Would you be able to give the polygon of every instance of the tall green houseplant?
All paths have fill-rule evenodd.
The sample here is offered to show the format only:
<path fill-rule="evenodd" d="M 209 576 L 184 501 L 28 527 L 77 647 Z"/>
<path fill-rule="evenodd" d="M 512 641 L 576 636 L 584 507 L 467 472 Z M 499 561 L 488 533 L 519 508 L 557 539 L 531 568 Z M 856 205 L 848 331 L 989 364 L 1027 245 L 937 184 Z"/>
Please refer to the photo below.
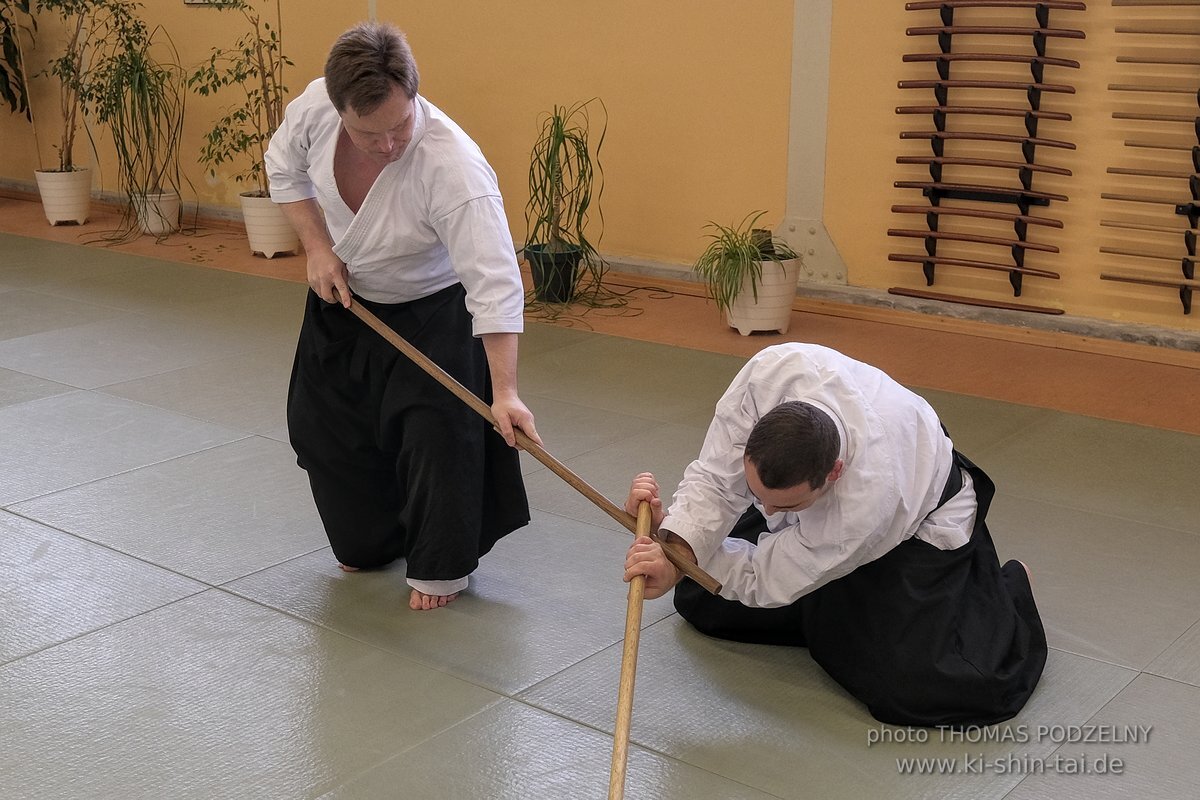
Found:
<path fill-rule="evenodd" d="M 91 171 L 77 164 L 75 150 L 79 134 L 84 131 L 91 142 L 91 134 L 87 124 L 94 100 L 99 94 L 96 67 L 102 64 L 120 37 L 120 32 L 131 24 L 135 8 L 122 0 L 35 0 L 36 9 L 43 15 L 43 21 L 56 20 L 63 28 L 62 44 L 51 57 L 43 75 L 54 78 L 58 89 L 59 124 L 54 165 L 35 173 L 46 217 L 50 224 L 86 222 L 90 213 Z M 39 144 L 38 161 L 42 165 L 42 152 Z"/>
<path fill-rule="evenodd" d="M 138 229 L 159 234 L 178 225 L 178 195 L 183 181 L 179 166 L 185 96 L 185 78 L 173 43 L 164 28 L 149 28 L 140 15 L 143 5 L 137 0 L 36 0 L 38 8 L 57 16 L 66 28 L 67 38 L 62 50 L 51 61 L 48 72 L 59 80 L 63 130 L 58 152 L 60 172 L 75 171 L 74 146 L 80 129 L 92 137 L 89 120 L 109 129 L 116 156 L 118 188 L 128 198 L 116 238 L 123 239 L 137 234 Z M 164 195 L 174 195 L 174 213 L 155 210 L 157 199 Z"/>
<path fill-rule="evenodd" d="M 189 86 L 203 96 L 215 94 L 229 87 L 237 87 L 241 95 L 239 100 L 225 111 L 206 135 L 199 161 L 211 170 L 228 163 L 240 163 L 240 169 L 232 176 L 236 182 L 251 184 L 254 196 L 267 197 L 269 189 L 265 172 L 265 151 L 284 114 L 287 89 L 283 82 L 284 67 L 293 65 L 282 50 L 281 0 L 264 4 L 273 7 L 274 24 L 248 0 L 208 0 L 206 4 L 220 10 L 237 10 L 247 25 L 247 31 L 229 48 L 213 48 L 208 61 L 189 76 Z"/>
<path fill-rule="evenodd" d="M 62 127 L 56 151 L 58 166 L 54 171 L 69 172 L 76 169 L 75 145 L 79 132 L 84 130 L 88 113 L 101 92 L 97 79 L 96 69 L 102 65 L 124 37 L 122 33 L 135 23 L 136 6 L 123 0 L 35 0 L 38 10 L 48 12 L 58 19 L 64 28 L 66 37 L 60 50 L 51 59 L 46 71 L 57 80 L 59 88 L 59 105 Z"/>
<path fill-rule="evenodd" d="M 206 135 L 199 160 L 214 176 L 220 166 L 232 165 L 234 182 L 250 186 L 239 197 L 250 251 L 271 258 L 280 253 L 296 253 L 299 249 L 299 238 L 282 212 L 270 199 L 268 178 L 265 167 L 265 152 L 284 115 L 287 89 L 283 82 L 284 68 L 293 64 L 284 53 L 281 0 L 259 0 L 257 7 L 251 0 L 209 0 L 204 4 L 220 11 L 233 10 L 239 12 L 245 24 L 244 32 L 231 48 L 214 47 L 207 62 L 191 73 L 188 85 L 203 97 L 229 90 L 237 93 L 238 99 L 223 112 Z M 273 10 L 273 22 L 267 15 L 267 10 Z"/>
<path fill-rule="evenodd" d="M 162 26 L 149 29 L 141 18 L 131 17 L 129 26 L 119 32 L 116 48 L 109 52 L 97 71 L 97 93 L 94 100 L 97 121 L 109 129 L 116 152 L 119 189 L 129 197 L 118 238 L 129 238 L 140 231 L 161 236 L 178 228 L 180 195 L 183 183 L 180 162 L 186 94 L 186 78 L 173 43 Z"/>
<path fill-rule="evenodd" d="M 594 299 L 599 295 L 606 266 L 595 246 L 602 235 L 603 216 L 598 203 L 603 189 L 603 173 L 599 158 L 607 128 L 607 109 L 598 97 L 566 107 L 554 106 L 552 111 L 542 116 L 540 130 L 531 152 L 529 175 L 529 200 L 525 209 L 526 233 L 524 252 L 533 273 L 535 299 L 543 303 L 568 303 L 583 299 Z M 593 240 L 587 231 L 594 211 L 598 219 L 598 231 Z M 601 113 L 596 132 L 592 128 L 592 112 L 597 106 Z"/>

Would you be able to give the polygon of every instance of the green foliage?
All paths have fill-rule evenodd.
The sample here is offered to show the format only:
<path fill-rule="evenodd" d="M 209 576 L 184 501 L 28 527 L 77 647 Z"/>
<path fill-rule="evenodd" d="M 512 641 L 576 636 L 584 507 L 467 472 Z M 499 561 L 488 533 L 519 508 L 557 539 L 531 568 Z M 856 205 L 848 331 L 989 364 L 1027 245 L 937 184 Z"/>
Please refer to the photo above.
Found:
<path fill-rule="evenodd" d="M 209 60 L 188 77 L 188 85 L 204 97 L 236 85 L 242 92 L 241 102 L 229 107 L 206 135 L 199 161 L 211 170 L 225 163 L 241 162 L 243 168 L 233 176 L 236 182 L 253 182 L 257 196 L 268 196 L 268 187 L 264 164 L 266 147 L 284 117 L 286 89 L 282 82 L 284 67 L 293 65 L 282 51 L 281 1 L 274 0 L 274 26 L 247 0 L 208 0 L 207 4 L 216 8 L 238 10 L 250 28 L 229 48 L 213 48 Z"/>
<path fill-rule="evenodd" d="M 46 73 L 58 79 L 60 107 L 63 126 L 59 144 L 55 146 L 58 156 L 58 171 L 75 170 L 74 148 L 77 135 L 81 129 L 86 129 L 86 119 L 93 106 L 101 101 L 106 91 L 102 82 L 108 59 L 119 53 L 121 48 L 144 37 L 146 33 L 144 24 L 136 14 L 141 5 L 131 0 L 36 0 L 37 9 L 53 14 L 65 28 L 67 37 L 60 53 L 50 61 Z"/>
<path fill-rule="evenodd" d="M 603 189 L 603 173 L 599 158 L 607 126 L 607 113 L 602 101 L 594 99 L 568 107 L 553 106 L 553 111 L 543 116 L 541 128 L 532 150 L 529 177 L 530 198 L 526 207 L 527 242 L 545 244 L 550 252 L 563 252 L 571 245 L 593 255 L 597 252 L 586 234 L 594 188 L 597 205 Z M 597 102 L 604 114 L 595 148 L 590 147 L 591 130 L 589 106 Z"/>
<path fill-rule="evenodd" d="M 603 188 L 603 172 L 600 160 L 600 153 L 607 130 L 607 109 L 598 97 L 566 107 L 554 106 L 552 111 L 543 115 L 539 133 L 531 152 L 529 175 L 529 200 L 525 208 L 527 246 L 541 245 L 550 253 L 578 252 L 579 256 L 572 302 L 582 300 L 594 306 L 613 306 L 613 298 L 602 289 L 602 278 L 608 268 L 596 247 L 602 234 L 603 216 L 599 203 Z M 599 230 L 594 239 L 589 237 L 588 230 L 594 210 Z M 593 133 L 592 114 L 597 106 L 601 114 L 597 125 L 598 135 Z"/>
<path fill-rule="evenodd" d="M 28 79 L 21 37 L 25 36 L 32 40 L 36 27 L 36 22 L 30 13 L 32 0 L 0 0 L 0 97 L 10 108 L 13 113 L 20 113 L 32 122 L 32 116 L 29 104 Z"/>
<path fill-rule="evenodd" d="M 96 120 L 109 129 L 117 155 L 118 185 L 130 198 L 130 211 L 135 213 L 126 220 L 126 232 L 133 232 L 136 212 L 144 208 L 146 195 L 166 191 L 180 192 L 182 182 L 179 164 L 186 94 L 185 79 L 173 44 L 160 27 L 148 32 L 140 19 L 119 48 L 111 52 L 95 73 L 97 91 L 92 100 Z M 168 60 L 161 60 L 154 53 L 161 49 Z"/>
<path fill-rule="evenodd" d="M 46 72 L 58 78 L 63 122 L 62 140 L 58 148 L 60 171 L 74 170 L 73 145 L 80 128 L 92 135 L 87 123 L 89 119 L 109 129 L 117 158 L 118 188 L 130 198 L 119 230 L 113 238 L 126 238 L 137 233 L 137 212 L 145 207 L 147 195 L 162 191 L 179 191 L 182 181 L 179 166 L 185 99 L 185 79 L 174 44 L 162 27 L 149 28 L 139 14 L 143 6 L 138 0 L 36 0 L 39 9 L 56 15 L 67 30 L 67 40 L 60 54 L 52 60 Z"/>
<path fill-rule="evenodd" d="M 784 260 L 798 258 L 797 254 L 783 241 L 770 235 L 769 231 L 762 231 L 753 227 L 766 212 L 758 211 L 750 214 L 738 224 L 727 227 L 710 221 L 704 228 L 714 231 L 706 237 L 712 240 L 693 266 L 694 272 L 705 281 L 709 294 L 721 312 L 727 312 L 741 292 L 744 280 L 749 276 L 752 291 L 756 301 L 758 285 L 762 277 L 763 264 L 768 261 L 778 264 Z"/>

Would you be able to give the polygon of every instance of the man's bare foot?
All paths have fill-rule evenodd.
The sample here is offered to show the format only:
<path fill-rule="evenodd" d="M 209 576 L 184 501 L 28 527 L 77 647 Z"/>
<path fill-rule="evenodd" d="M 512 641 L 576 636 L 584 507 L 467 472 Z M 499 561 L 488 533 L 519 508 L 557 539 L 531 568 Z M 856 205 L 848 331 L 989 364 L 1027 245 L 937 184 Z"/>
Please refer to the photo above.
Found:
<path fill-rule="evenodd" d="M 359 568 L 349 566 L 339 563 L 339 567 L 342 571 L 347 572 L 355 572 L 359 571 Z"/>
<path fill-rule="evenodd" d="M 442 596 L 425 594 L 413 588 L 410 595 L 410 608 L 414 610 L 428 610 L 444 606 L 456 599 L 458 597 L 458 593 Z"/>

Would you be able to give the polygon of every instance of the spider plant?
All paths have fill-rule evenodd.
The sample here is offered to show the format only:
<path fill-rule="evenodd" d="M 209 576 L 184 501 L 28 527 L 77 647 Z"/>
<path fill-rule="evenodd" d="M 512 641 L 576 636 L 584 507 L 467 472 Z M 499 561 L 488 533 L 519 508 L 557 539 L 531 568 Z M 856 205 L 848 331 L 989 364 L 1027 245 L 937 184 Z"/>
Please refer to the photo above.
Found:
<path fill-rule="evenodd" d="M 213 48 L 209 61 L 192 73 L 187 84 L 204 97 L 228 87 L 237 85 L 243 94 L 240 102 L 229 108 L 206 135 L 199 161 L 213 171 L 222 164 L 241 161 L 245 167 L 233 176 L 234 181 L 254 184 L 252 196 L 269 197 L 265 167 L 265 149 L 282 120 L 285 108 L 286 86 L 282 84 L 284 67 L 293 64 L 282 52 L 281 0 L 274 0 L 274 25 L 247 0 L 207 0 L 206 4 L 219 9 L 239 10 L 249 28 L 231 48 Z"/>
<path fill-rule="evenodd" d="M 714 231 L 706 237 L 712 240 L 694 264 L 693 270 L 705 283 L 709 294 L 721 312 L 727 312 L 743 290 L 744 282 L 748 279 L 754 298 L 758 300 L 758 287 L 765 262 L 773 262 L 782 268 L 782 261 L 799 257 L 784 241 L 772 236 L 769 231 L 753 227 L 767 212 L 757 211 L 746 216 L 740 223 L 728 226 L 709 221 L 705 229 Z"/>

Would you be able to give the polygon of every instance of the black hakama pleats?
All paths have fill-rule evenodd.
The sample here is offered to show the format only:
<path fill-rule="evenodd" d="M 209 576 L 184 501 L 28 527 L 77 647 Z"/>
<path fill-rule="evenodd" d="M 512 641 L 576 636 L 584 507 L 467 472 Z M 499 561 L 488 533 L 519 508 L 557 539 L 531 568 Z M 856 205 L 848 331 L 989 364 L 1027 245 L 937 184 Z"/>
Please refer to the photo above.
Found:
<path fill-rule="evenodd" d="M 287 408 L 289 435 L 300 466 L 307 471 L 315 501 L 336 558 L 348 567 L 380 567 L 402 557 L 407 559 L 407 576 L 418 580 L 454 580 L 470 574 L 498 539 L 529 522 L 529 510 L 517 453 L 480 416 L 342 306 L 327 304 L 310 290 L 294 363 Z M 490 375 L 482 342 L 472 336 L 463 287 L 457 284 L 418 300 L 401 304 L 383 304 L 355 299 L 485 402 L 491 403 Z"/>
<path fill-rule="evenodd" d="M 1030 697 L 1042 673 L 1047 654 L 1045 634 L 1026 573 L 1016 560 L 1001 567 L 984 519 L 996 489 L 987 474 L 956 452 L 954 462 L 970 472 L 979 506 L 972 538 L 963 546 L 947 552 L 912 537 L 883 556 L 782 608 L 753 608 L 711 595 L 687 578 L 676 587 L 675 604 L 682 616 L 701 632 L 714 637 L 745 642 L 808 647 L 814 660 L 882 723 L 919 726 L 959 726 L 995 724 L 1015 716 Z M 730 535 L 755 541 L 767 525 L 753 506 Z"/>

